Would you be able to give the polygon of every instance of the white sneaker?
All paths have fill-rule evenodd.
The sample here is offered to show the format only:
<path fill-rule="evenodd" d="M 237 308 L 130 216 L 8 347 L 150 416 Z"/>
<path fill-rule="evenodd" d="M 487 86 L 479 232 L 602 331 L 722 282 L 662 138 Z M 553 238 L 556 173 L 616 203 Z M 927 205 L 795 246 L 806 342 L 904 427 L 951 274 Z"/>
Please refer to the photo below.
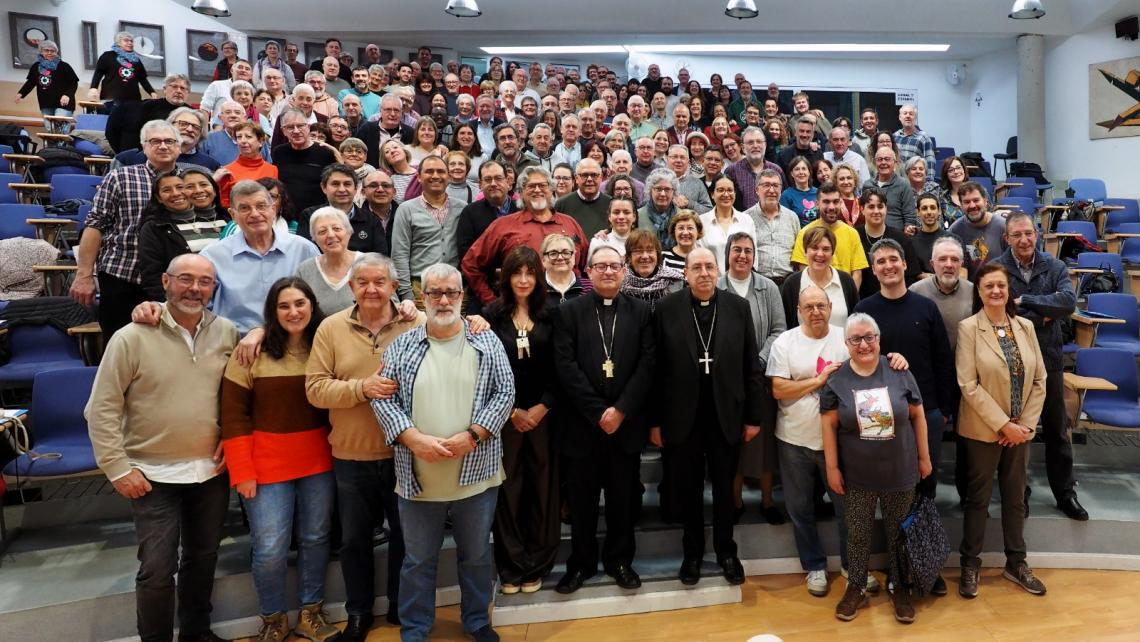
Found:
<path fill-rule="evenodd" d="M 810 594 L 817 597 L 823 597 L 827 595 L 829 588 L 827 573 L 825 570 L 814 570 L 807 573 L 806 579 L 807 589 Z"/>
<path fill-rule="evenodd" d="M 868 570 L 865 591 L 869 593 L 877 593 L 881 590 L 881 586 L 875 575 Z M 848 573 L 846 568 L 841 568 L 841 575 L 844 579 L 848 579 Z"/>

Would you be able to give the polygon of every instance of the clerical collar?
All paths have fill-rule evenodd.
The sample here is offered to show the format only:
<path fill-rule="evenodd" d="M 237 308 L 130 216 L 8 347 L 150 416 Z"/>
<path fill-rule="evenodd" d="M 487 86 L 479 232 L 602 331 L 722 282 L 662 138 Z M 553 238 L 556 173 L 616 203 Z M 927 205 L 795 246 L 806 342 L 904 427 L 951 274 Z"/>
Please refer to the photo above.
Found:
<path fill-rule="evenodd" d="M 616 300 L 617 295 L 611 298 L 606 298 L 600 294 L 597 290 L 594 290 L 594 293 L 599 301 L 605 306 L 612 306 Z"/>
<path fill-rule="evenodd" d="M 693 307 L 707 307 L 716 302 L 717 296 L 717 292 L 715 289 L 712 295 L 708 300 L 703 301 L 699 299 L 694 295 L 692 295 L 691 302 Z"/>

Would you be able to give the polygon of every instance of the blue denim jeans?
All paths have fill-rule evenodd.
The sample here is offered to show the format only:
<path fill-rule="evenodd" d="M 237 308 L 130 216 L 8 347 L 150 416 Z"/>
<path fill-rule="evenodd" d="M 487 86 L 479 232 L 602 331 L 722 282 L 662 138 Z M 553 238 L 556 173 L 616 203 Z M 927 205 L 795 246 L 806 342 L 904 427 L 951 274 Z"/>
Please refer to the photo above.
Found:
<path fill-rule="evenodd" d="M 60 116 L 69 117 L 73 115 L 73 110 L 60 107 L 62 108 L 41 108 L 40 111 L 41 115 L 46 116 Z M 72 128 L 71 124 L 61 125 L 61 131 L 64 133 L 68 133 Z"/>
<path fill-rule="evenodd" d="M 245 501 L 250 524 L 252 547 L 252 570 L 263 616 L 287 611 L 286 592 L 287 559 L 294 523 L 298 526 L 298 597 L 302 606 L 324 600 L 324 584 L 330 549 L 329 539 L 335 484 L 332 471 L 297 479 L 258 486 L 255 498 Z"/>
<path fill-rule="evenodd" d="M 401 574 L 399 610 L 402 642 L 418 642 L 426 640 L 434 622 L 438 559 L 443 542 L 445 518 L 450 514 L 453 527 L 452 533 L 456 546 L 458 580 L 461 591 L 461 617 L 464 630 L 471 633 L 490 623 L 489 614 L 495 571 L 490 537 L 499 488 L 493 487 L 477 495 L 454 502 L 415 501 L 399 497 L 399 510 L 406 548 Z"/>
<path fill-rule="evenodd" d="M 826 480 L 826 465 L 823 451 L 817 451 L 778 440 L 778 456 L 786 508 L 793 525 L 796 545 L 802 567 L 805 571 L 826 570 L 826 555 L 821 544 L 814 509 L 815 477 L 816 471 Z M 835 510 L 837 526 L 839 530 L 839 549 L 842 566 L 847 568 L 847 531 L 842 498 L 838 496 L 828 487 L 827 492 Z"/>

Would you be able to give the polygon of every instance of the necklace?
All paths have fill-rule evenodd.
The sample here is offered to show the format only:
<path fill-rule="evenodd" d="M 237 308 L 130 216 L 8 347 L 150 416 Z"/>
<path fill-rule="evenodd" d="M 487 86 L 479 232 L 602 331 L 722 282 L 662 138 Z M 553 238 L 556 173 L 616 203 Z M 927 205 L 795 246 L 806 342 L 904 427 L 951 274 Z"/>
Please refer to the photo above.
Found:
<path fill-rule="evenodd" d="M 520 360 L 530 357 L 530 347 L 528 333 L 533 327 L 533 322 L 529 318 L 521 324 L 512 317 L 512 322 L 517 332 L 516 343 L 518 358 Z"/>
<path fill-rule="evenodd" d="M 715 326 L 717 314 L 717 307 L 714 305 L 713 312 L 712 322 L 710 326 L 710 335 L 706 342 L 702 332 L 694 310 L 691 310 L 694 322 L 703 351 L 703 358 L 698 359 L 698 363 L 704 365 L 704 374 L 710 374 L 710 364 L 714 361 L 709 356 L 709 350 Z"/>
<path fill-rule="evenodd" d="M 608 347 L 606 344 L 603 326 L 602 327 L 600 312 L 595 308 L 598 323 L 599 331 L 601 335 L 603 351 L 606 357 L 602 364 L 602 368 L 605 378 L 614 378 L 614 363 L 611 357 L 611 353 L 615 337 L 617 310 L 614 310 L 614 318 L 612 324 L 610 341 Z"/>
<path fill-rule="evenodd" d="M 991 322 L 991 326 L 995 331 L 999 338 L 1005 338 L 1007 334 L 1006 328 L 1010 326 L 1007 318 L 1006 321 L 1002 323 L 998 324 Z"/>

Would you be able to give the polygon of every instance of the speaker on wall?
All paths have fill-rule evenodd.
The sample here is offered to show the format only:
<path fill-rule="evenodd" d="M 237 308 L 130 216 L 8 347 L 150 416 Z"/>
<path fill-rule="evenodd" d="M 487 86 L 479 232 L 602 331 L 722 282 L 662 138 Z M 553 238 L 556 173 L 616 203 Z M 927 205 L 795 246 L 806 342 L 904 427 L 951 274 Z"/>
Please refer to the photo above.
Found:
<path fill-rule="evenodd" d="M 1116 37 L 1134 41 L 1140 37 L 1140 21 L 1136 15 L 1119 21 L 1115 25 Z"/>

